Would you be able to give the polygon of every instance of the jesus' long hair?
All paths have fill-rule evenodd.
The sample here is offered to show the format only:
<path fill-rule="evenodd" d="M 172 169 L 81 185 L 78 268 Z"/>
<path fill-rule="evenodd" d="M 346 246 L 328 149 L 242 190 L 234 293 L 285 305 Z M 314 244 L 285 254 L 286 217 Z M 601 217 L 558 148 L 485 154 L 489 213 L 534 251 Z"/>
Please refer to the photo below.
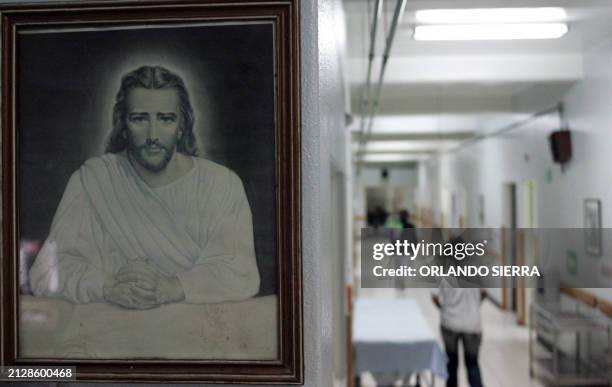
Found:
<path fill-rule="evenodd" d="M 197 156 L 196 138 L 193 132 L 194 118 L 193 111 L 187 90 L 183 81 L 178 75 L 160 66 L 143 66 L 123 76 L 120 88 L 117 94 L 113 111 L 113 128 L 104 150 L 108 153 L 118 153 L 127 148 L 129 139 L 126 126 L 127 112 L 127 95 L 132 89 L 140 87 L 153 90 L 174 88 L 178 91 L 180 110 L 179 128 L 182 132 L 182 136 L 178 139 L 176 147 L 177 151 L 186 155 Z"/>

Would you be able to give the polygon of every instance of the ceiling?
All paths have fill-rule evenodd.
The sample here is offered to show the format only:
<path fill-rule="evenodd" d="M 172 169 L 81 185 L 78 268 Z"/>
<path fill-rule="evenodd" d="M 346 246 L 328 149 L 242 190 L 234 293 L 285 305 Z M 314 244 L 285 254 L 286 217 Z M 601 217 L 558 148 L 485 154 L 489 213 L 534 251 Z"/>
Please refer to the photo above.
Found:
<path fill-rule="evenodd" d="M 612 1 L 606 0 L 543 1 L 453 0 L 408 0 L 404 15 L 394 41 L 384 80 L 378 112 L 372 127 L 372 135 L 367 146 L 354 148 L 356 153 L 376 162 L 376 154 L 387 163 L 420 160 L 423 155 L 453 146 L 478 132 L 494 130 L 528 114 L 557 103 L 571 86 L 583 77 L 583 54 L 588 49 L 612 36 Z M 560 6 L 566 8 L 570 30 L 563 38 L 555 40 L 463 42 L 424 42 L 411 39 L 417 9 L 459 8 L 515 7 Z M 369 31 L 374 0 L 344 0 L 347 30 L 348 77 L 350 84 L 352 114 L 355 118 L 350 128 L 358 141 L 361 122 L 361 103 L 366 77 Z M 374 85 L 379 75 L 385 32 L 391 21 L 396 0 L 386 0 L 384 14 L 378 30 L 372 79 Z M 399 141 L 406 146 L 398 146 L 384 152 L 375 143 L 379 141 Z M 427 146 L 409 145 L 406 141 L 425 142 Z M 524 107 L 521 100 L 538 101 Z"/>

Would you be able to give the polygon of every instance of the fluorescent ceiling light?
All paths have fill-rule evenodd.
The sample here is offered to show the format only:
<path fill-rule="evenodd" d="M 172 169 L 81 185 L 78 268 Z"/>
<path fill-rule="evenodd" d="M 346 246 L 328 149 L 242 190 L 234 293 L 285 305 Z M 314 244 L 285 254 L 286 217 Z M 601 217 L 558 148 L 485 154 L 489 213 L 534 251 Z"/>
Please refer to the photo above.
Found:
<path fill-rule="evenodd" d="M 430 152 L 435 151 L 444 147 L 456 144 L 456 141 L 448 140 L 403 140 L 399 141 L 385 140 L 379 141 L 369 141 L 363 146 L 358 143 L 354 143 L 353 147 L 355 151 L 359 150 L 367 152 L 405 152 L 409 151 L 413 152 L 417 151 L 424 152 Z"/>
<path fill-rule="evenodd" d="M 384 115 L 376 116 L 371 133 L 377 134 L 382 133 L 405 134 L 420 134 L 435 133 L 439 134 L 452 133 L 462 133 L 471 132 L 478 124 L 477 118 L 472 114 L 460 114 L 446 113 L 442 115 L 437 114 L 417 114 L 395 115 Z M 355 131 L 360 128 L 357 124 Z"/>
<path fill-rule="evenodd" d="M 568 26 L 563 23 L 547 23 L 543 24 L 501 24 L 439 25 L 416 26 L 413 39 L 418 40 L 435 41 L 444 40 L 510 40 L 533 39 L 556 39 L 565 35 L 568 31 Z"/>
<path fill-rule="evenodd" d="M 479 24 L 483 23 L 487 24 L 502 23 L 531 23 L 554 22 L 566 21 L 567 16 L 565 9 L 558 7 L 539 7 L 537 8 L 490 8 L 468 9 L 438 9 L 420 10 L 416 12 L 416 20 L 421 23 L 444 24 Z"/>
<path fill-rule="evenodd" d="M 382 154 L 378 155 L 364 155 L 361 159 L 362 162 L 374 163 L 379 162 L 415 162 L 424 160 L 428 158 L 428 156 L 419 156 L 400 154 Z"/>

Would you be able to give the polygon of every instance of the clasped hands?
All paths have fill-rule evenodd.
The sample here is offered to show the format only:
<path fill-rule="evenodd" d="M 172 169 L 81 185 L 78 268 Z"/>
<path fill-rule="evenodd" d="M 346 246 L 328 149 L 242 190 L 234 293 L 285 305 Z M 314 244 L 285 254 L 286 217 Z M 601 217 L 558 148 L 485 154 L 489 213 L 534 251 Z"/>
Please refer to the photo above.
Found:
<path fill-rule="evenodd" d="M 138 258 L 130 261 L 122 267 L 115 276 L 108 277 L 104 284 L 103 291 L 104 299 L 108 302 L 130 309 L 150 309 L 166 303 L 177 302 L 183 301 L 185 297 L 181 283 L 176 276 L 170 276 L 163 273 L 153 264 L 147 260 L 142 258 Z"/>

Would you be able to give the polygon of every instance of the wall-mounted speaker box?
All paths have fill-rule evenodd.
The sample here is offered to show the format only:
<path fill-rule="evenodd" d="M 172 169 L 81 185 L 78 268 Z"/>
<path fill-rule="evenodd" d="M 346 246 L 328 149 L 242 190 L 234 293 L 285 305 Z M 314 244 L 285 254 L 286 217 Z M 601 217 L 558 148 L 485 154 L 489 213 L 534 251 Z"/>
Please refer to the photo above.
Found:
<path fill-rule="evenodd" d="M 564 164 L 568 162 L 571 159 L 572 155 L 571 132 L 568 130 L 559 130 L 551 133 L 549 137 L 549 141 L 552 155 L 554 162 Z"/>

